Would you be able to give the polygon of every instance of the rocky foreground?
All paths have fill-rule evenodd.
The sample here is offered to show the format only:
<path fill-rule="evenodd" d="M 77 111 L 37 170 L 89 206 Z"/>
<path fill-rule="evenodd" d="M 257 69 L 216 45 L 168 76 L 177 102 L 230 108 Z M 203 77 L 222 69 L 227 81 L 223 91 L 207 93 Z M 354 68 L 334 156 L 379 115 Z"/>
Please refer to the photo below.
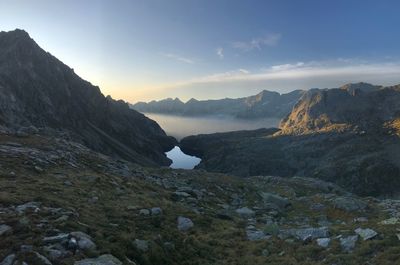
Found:
<path fill-rule="evenodd" d="M 93 151 L 81 145 L 62 138 L 51 138 L 35 135 L 20 137 L 2 134 L 0 140 L 0 265 L 25 264 L 73 264 L 77 265 L 100 264 L 332 264 L 396 264 L 400 262 L 400 200 L 380 200 L 372 197 L 360 198 L 328 182 L 302 177 L 284 178 L 269 176 L 257 176 L 244 179 L 228 175 L 209 173 L 199 170 L 174 170 L 167 168 L 146 168 L 121 160 L 116 160 Z"/>

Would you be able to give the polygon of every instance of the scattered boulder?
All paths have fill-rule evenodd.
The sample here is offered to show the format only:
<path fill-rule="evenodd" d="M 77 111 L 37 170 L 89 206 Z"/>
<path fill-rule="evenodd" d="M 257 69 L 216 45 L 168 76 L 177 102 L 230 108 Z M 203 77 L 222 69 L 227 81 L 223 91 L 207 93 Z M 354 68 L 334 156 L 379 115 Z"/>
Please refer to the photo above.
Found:
<path fill-rule="evenodd" d="M 76 265 L 122 265 L 123 263 L 119 260 L 113 256 L 109 254 L 105 254 L 96 258 L 85 259 L 83 260 L 77 261 L 73 264 Z"/>
<path fill-rule="evenodd" d="M 70 235 L 72 238 L 76 238 L 79 249 L 84 250 L 92 250 L 96 249 L 96 244 L 93 242 L 91 237 L 85 233 L 78 231 L 76 232 L 71 232 Z"/>
<path fill-rule="evenodd" d="M 155 216 L 157 215 L 161 215 L 162 213 L 162 209 L 159 207 L 154 207 L 150 209 L 151 215 Z"/>
<path fill-rule="evenodd" d="M 173 194 L 172 192 L 171 199 L 176 201 L 190 197 L 192 196 L 189 193 L 181 191 L 175 191 Z"/>
<path fill-rule="evenodd" d="M 62 234 L 59 234 L 55 236 L 45 237 L 44 236 L 43 241 L 46 245 L 46 243 L 55 243 L 63 241 L 68 239 L 69 235 L 70 234 L 64 233 L 60 233 Z"/>
<path fill-rule="evenodd" d="M 185 217 L 179 216 L 177 220 L 178 224 L 177 226 L 179 231 L 186 231 L 192 228 L 194 225 L 193 221 L 190 219 Z"/>
<path fill-rule="evenodd" d="M 368 222 L 368 218 L 366 217 L 357 217 L 356 219 L 355 217 L 353 221 L 356 223 L 361 223 Z"/>
<path fill-rule="evenodd" d="M 135 247 L 139 250 L 143 252 L 147 252 L 149 248 L 149 242 L 146 240 L 135 239 L 134 242 Z"/>
<path fill-rule="evenodd" d="M 251 218 L 255 216 L 255 212 L 249 208 L 247 207 L 244 207 L 236 209 L 236 213 L 243 218 Z"/>
<path fill-rule="evenodd" d="M 39 264 L 48 265 L 52 265 L 52 263 L 44 256 L 37 252 L 34 252 L 34 253 L 36 257 L 40 262 Z"/>
<path fill-rule="evenodd" d="M 300 240 L 305 241 L 311 240 L 319 238 L 327 238 L 329 235 L 329 231 L 328 227 L 321 227 L 315 228 L 309 227 L 311 228 L 290 229 L 283 233 L 285 234 L 286 233 L 290 236 L 292 236 Z"/>
<path fill-rule="evenodd" d="M 350 236 L 342 238 L 340 238 L 340 244 L 342 248 L 343 251 L 348 252 L 352 252 L 355 247 L 356 243 L 358 240 L 358 235 L 353 235 L 355 236 Z"/>
<path fill-rule="evenodd" d="M 325 248 L 329 247 L 329 245 L 331 241 L 331 239 L 329 238 L 318 238 L 317 240 L 317 244 L 321 247 Z"/>
<path fill-rule="evenodd" d="M 15 210 L 20 214 L 21 214 L 27 211 L 38 212 L 40 209 L 40 205 L 42 205 L 38 202 L 30 202 L 17 206 Z"/>
<path fill-rule="evenodd" d="M 377 232 L 369 228 L 364 229 L 360 228 L 356 228 L 358 229 L 355 229 L 355 233 L 359 235 L 364 241 L 371 239 L 377 236 L 378 234 Z"/>
<path fill-rule="evenodd" d="M 399 223 L 399 218 L 395 217 L 391 217 L 391 218 L 381 221 L 380 224 L 385 225 L 394 225 Z"/>
<path fill-rule="evenodd" d="M 246 229 L 246 235 L 248 240 L 251 241 L 256 241 L 266 239 L 270 237 L 271 236 L 268 236 L 262 231 L 252 227 Z"/>
<path fill-rule="evenodd" d="M 44 169 L 38 166 L 35 166 L 34 169 L 37 173 L 40 173 L 44 172 Z"/>
<path fill-rule="evenodd" d="M 146 209 L 142 209 L 139 211 L 139 215 L 143 216 L 147 216 L 150 215 L 150 210 Z"/>
<path fill-rule="evenodd" d="M 6 256 L 0 264 L 1 265 L 12 265 L 15 259 L 16 255 L 15 254 L 11 254 L 7 256 Z"/>
<path fill-rule="evenodd" d="M 274 204 L 280 208 L 281 209 L 283 209 L 291 205 L 288 199 L 275 194 L 266 192 L 263 192 L 259 194 L 262 198 L 264 203 L 270 204 Z"/>
<path fill-rule="evenodd" d="M 12 228 L 9 226 L 5 224 L 1 224 L 0 227 L 0 236 L 6 235 L 10 235 L 8 234 L 12 233 Z"/>
<path fill-rule="evenodd" d="M 334 199 L 333 200 L 333 204 L 335 208 L 343 210 L 348 212 L 359 211 L 365 210 L 367 207 L 368 206 L 367 203 L 359 199 L 353 197 L 345 196 L 341 196 Z"/>

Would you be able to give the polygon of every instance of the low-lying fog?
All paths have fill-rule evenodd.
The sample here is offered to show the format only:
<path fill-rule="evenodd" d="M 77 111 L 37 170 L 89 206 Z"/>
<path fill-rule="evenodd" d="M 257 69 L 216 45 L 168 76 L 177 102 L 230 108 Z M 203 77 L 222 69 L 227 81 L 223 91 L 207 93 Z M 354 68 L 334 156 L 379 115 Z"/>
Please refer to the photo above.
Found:
<path fill-rule="evenodd" d="M 179 140 L 187 136 L 192 135 L 203 134 L 241 130 L 250 130 L 264 128 L 277 127 L 279 123 L 279 119 L 274 118 L 262 119 L 238 119 L 228 116 L 213 116 L 191 117 L 187 117 L 171 115 L 148 113 L 143 113 L 148 117 L 156 121 L 164 130 L 167 134 L 172 136 Z"/>

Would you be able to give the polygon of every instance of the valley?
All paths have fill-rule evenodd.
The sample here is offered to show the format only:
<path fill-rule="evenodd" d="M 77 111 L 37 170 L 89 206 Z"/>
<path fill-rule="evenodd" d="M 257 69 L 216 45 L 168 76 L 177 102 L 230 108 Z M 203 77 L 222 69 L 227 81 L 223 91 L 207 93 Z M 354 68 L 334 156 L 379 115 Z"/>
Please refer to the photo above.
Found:
<path fill-rule="evenodd" d="M 202 101 L 193 99 L 185 103 L 176 98 L 132 105 L 103 94 L 99 88 L 81 78 L 74 70 L 40 47 L 25 30 L 0 31 L 0 265 L 144 265 L 163 264 L 298 265 L 321 265 L 398 264 L 400 260 L 400 140 L 400 85 L 384 86 L 360 82 L 333 88 L 317 88 L 281 93 L 264 90 L 255 96 Z M 241 69 L 241 76 L 249 76 L 251 72 Z M 191 60 L 178 57 L 179 61 L 194 64 Z"/>

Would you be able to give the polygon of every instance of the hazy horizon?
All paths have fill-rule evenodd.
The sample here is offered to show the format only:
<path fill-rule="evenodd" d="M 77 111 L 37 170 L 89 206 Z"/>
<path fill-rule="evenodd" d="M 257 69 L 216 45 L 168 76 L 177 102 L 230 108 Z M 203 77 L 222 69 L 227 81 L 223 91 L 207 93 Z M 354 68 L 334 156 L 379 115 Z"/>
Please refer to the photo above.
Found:
<path fill-rule="evenodd" d="M 324 88 L 338 87 L 350 82 L 367 82 L 380 85 L 392 85 L 400 83 L 400 52 L 397 47 L 400 35 L 391 33 L 396 30 L 397 14 L 400 3 L 396 1 L 363 1 L 362 6 L 356 1 L 338 1 L 330 2 L 313 0 L 304 2 L 290 1 L 230 1 L 224 0 L 215 2 L 143 0 L 113 2 L 105 0 L 95 1 L 52 1 L 48 0 L 28 1 L 0 0 L 0 15 L 2 19 L 1 32 L 18 28 L 26 30 L 38 44 L 72 68 L 84 79 L 99 87 L 104 94 L 133 103 L 140 101 L 158 100 L 170 97 L 186 100 L 191 98 L 202 99 L 237 98 L 255 94 L 265 89 L 285 93 L 295 89 Z M 385 16 L 376 16 L 379 12 Z"/>

